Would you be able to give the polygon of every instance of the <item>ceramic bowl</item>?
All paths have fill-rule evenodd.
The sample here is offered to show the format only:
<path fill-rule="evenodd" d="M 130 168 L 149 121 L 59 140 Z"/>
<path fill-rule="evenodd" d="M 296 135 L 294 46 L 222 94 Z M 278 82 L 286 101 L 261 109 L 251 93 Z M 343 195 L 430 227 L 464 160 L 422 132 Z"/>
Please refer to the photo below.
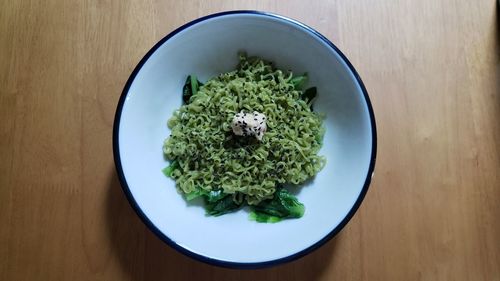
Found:
<path fill-rule="evenodd" d="M 349 61 L 333 43 L 312 28 L 286 17 L 256 11 L 230 11 L 206 16 L 185 24 L 169 34 L 151 48 L 132 73 L 125 86 L 117 107 L 114 125 L 113 145 L 116 168 L 124 191 L 132 206 L 144 222 L 158 237 L 177 250 L 193 258 L 216 265 L 241 268 L 257 268 L 289 261 L 306 255 L 326 242 L 342 229 L 358 209 L 366 193 L 373 173 L 376 151 L 376 133 L 374 116 L 367 92 L 359 76 Z M 164 176 L 161 170 L 169 164 L 162 153 L 162 144 L 169 134 L 166 122 L 182 103 L 182 87 L 187 75 L 194 73 L 203 81 L 224 72 L 234 70 L 238 61 L 237 55 L 239 51 L 273 61 L 279 69 L 290 69 L 295 73 L 309 73 L 309 85 L 318 87 L 318 96 L 313 109 L 326 114 L 324 144 L 320 152 L 328 160 L 325 168 L 308 184 L 301 189 L 297 196 L 307 209 L 301 219 L 290 219 L 272 225 L 248 220 L 248 211 L 244 210 L 218 217 L 207 217 L 202 206 L 190 204 L 177 192 L 174 181 Z"/>

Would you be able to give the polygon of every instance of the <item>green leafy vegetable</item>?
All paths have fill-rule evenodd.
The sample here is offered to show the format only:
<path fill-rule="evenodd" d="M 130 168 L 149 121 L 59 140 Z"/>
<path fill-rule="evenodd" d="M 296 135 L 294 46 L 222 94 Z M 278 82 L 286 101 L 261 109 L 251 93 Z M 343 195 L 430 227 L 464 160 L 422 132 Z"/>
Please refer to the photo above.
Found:
<path fill-rule="evenodd" d="M 207 191 L 202 189 L 198 189 L 194 191 L 185 195 L 186 200 L 190 201 L 200 197 L 202 197 L 204 201 L 206 210 L 208 215 L 219 216 L 231 212 L 235 211 L 241 207 L 241 204 L 236 204 L 233 200 L 232 196 L 229 196 L 229 194 L 224 193 L 222 189 L 217 190 Z"/>
<path fill-rule="evenodd" d="M 183 87 L 183 95 L 182 95 L 184 103 L 188 104 L 190 100 L 191 96 L 196 95 L 198 91 L 199 87 L 203 86 L 203 84 L 199 81 L 198 81 L 196 76 L 194 75 L 189 75 L 187 78 Z"/>
<path fill-rule="evenodd" d="M 303 92 L 302 99 L 309 102 L 313 100 L 316 96 L 317 94 L 317 89 L 316 87 L 313 87 L 309 88 Z"/>
<path fill-rule="evenodd" d="M 300 75 L 292 78 L 290 81 L 296 90 L 299 90 L 303 88 L 307 82 L 308 81 L 308 77 L 307 73 L 302 74 L 304 75 Z"/>
<path fill-rule="evenodd" d="M 315 87 L 311 87 L 304 91 L 301 97 L 304 100 L 309 103 L 310 103 L 310 107 L 311 111 L 313 110 L 313 106 L 312 102 L 316 96 L 317 94 L 317 88 Z"/>
<path fill-rule="evenodd" d="M 299 218 L 303 216 L 305 209 L 303 204 L 299 202 L 295 196 L 291 194 L 284 188 L 280 188 L 275 194 L 274 198 L 270 200 L 263 201 L 254 207 L 254 211 L 250 218 L 255 220 L 259 222 L 276 222 L 283 218 Z"/>
<path fill-rule="evenodd" d="M 191 75 L 190 77 L 191 82 L 191 86 L 192 94 L 195 95 L 197 94 L 199 85 L 198 81 L 195 75 Z"/>
<path fill-rule="evenodd" d="M 241 207 L 241 204 L 239 204 L 235 203 L 232 197 L 233 196 L 227 196 L 215 202 L 210 202 L 206 199 L 206 210 L 208 215 L 217 216 L 218 216 L 231 212 L 235 211 Z"/>
<path fill-rule="evenodd" d="M 174 170 L 179 167 L 179 164 L 176 160 L 172 161 L 170 165 L 163 169 L 162 171 L 167 177 L 171 177 Z"/>
<path fill-rule="evenodd" d="M 273 223 L 280 222 L 282 219 L 279 217 L 273 216 L 263 213 L 252 211 L 249 215 L 249 219 L 255 221 L 263 223 Z"/>

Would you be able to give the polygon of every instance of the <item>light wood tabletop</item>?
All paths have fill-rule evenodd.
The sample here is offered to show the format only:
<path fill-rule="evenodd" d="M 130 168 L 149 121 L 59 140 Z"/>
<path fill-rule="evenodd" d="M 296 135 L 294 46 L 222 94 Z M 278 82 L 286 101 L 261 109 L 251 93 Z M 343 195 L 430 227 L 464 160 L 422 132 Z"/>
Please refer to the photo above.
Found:
<path fill-rule="evenodd" d="M 500 280 L 500 54 L 497 3 L 492 0 L 351 1 L 345 0 L 292 1 L 184 1 L 162 0 L 112 1 L 49 0 L 45 1 L 16 0 L 0 2 L 0 280 L 339 280 Z M 300 260 L 266 269 L 242 270 L 219 268 L 195 261 L 170 248 L 149 231 L 130 207 L 119 185 L 112 156 L 112 128 L 116 105 L 127 78 L 140 59 L 157 41 L 177 27 L 198 17 L 216 12 L 236 9 L 253 9 L 273 12 L 296 19 L 316 29 L 330 39 L 345 53 L 362 77 L 373 104 L 378 130 L 378 152 L 374 178 L 363 204 L 348 225 L 333 240 Z"/>

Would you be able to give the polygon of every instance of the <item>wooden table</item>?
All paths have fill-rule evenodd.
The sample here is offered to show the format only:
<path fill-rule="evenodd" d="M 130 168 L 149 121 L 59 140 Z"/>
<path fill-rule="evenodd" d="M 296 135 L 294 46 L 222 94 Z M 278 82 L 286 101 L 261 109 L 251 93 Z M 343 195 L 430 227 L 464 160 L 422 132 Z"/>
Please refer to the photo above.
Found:
<path fill-rule="evenodd" d="M 53 0 L 39 1 L 17 0 L 0 2 L 0 280 L 319 280 L 500 280 L 500 52 L 497 8 L 494 0 L 350 1 L 346 0 L 296 1 L 179 1 L 167 0 L 107 1 Z M 115 108 L 125 82 L 134 67 L 152 45 L 181 24 L 207 14 L 230 9 L 254 9 L 271 11 L 297 19 L 313 27 L 331 39 L 349 58 L 364 80 L 374 106 L 378 129 L 378 156 L 374 180 L 363 204 L 348 226 L 325 246 L 298 261 L 268 269 L 245 271 L 218 268 L 194 261 L 169 248 L 147 229 L 132 210 L 119 187 L 112 157 L 111 135 Z"/>

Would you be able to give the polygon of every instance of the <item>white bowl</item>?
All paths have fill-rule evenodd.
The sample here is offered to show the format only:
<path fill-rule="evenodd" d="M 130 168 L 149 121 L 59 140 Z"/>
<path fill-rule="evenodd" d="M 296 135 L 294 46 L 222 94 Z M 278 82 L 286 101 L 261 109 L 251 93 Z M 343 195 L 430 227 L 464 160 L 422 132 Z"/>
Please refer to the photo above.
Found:
<path fill-rule="evenodd" d="M 119 101 L 115 118 L 113 139 L 115 163 L 122 186 L 132 206 L 144 222 L 160 239 L 181 252 L 202 261 L 223 266 L 246 268 L 262 267 L 296 259 L 319 247 L 341 230 L 354 214 L 367 191 L 374 168 L 376 151 L 376 133 L 374 116 L 367 92 L 354 68 L 343 54 L 326 38 L 314 30 L 296 21 L 277 15 L 252 11 L 231 11 L 207 16 L 193 21 L 173 31 L 154 46 L 139 63 L 128 80 Z M 257 223 L 248 219 L 248 212 L 244 210 L 218 217 L 207 217 L 202 206 L 187 203 L 176 190 L 174 181 L 164 176 L 161 170 L 168 165 L 162 153 L 163 140 L 170 134 L 165 122 L 182 103 L 181 90 L 187 74 L 196 74 L 202 82 L 220 73 L 235 69 L 237 62 L 237 52 L 242 50 L 253 56 L 258 56 L 276 63 L 277 67 L 300 73 L 308 72 L 310 79 L 309 85 L 318 87 L 318 96 L 314 107 L 315 111 L 326 113 L 324 145 L 319 153 L 327 157 L 327 164 L 311 183 L 301 189 L 297 197 L 306 207 L 305 215 L 299 219 L 292 219 L 273 224 Z"/>

